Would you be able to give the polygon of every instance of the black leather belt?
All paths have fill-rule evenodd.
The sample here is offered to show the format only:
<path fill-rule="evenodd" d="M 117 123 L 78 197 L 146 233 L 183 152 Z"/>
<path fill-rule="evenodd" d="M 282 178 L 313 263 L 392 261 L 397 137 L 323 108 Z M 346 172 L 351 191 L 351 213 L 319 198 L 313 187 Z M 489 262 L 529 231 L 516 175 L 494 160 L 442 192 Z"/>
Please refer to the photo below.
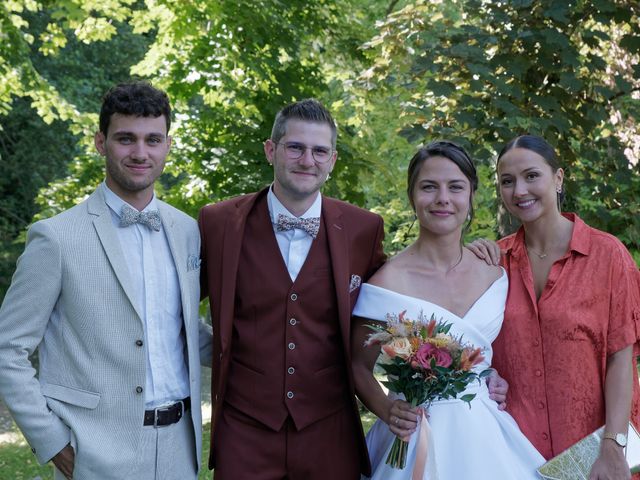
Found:
<path fill-rule="evenodd" d="M 144 426 L 164 426 L 176 423 L 182 418 L 184 414 L 190 407 L 190 396 L 171 405 L 150 410 L 145 410 L 144 421 Z"/>

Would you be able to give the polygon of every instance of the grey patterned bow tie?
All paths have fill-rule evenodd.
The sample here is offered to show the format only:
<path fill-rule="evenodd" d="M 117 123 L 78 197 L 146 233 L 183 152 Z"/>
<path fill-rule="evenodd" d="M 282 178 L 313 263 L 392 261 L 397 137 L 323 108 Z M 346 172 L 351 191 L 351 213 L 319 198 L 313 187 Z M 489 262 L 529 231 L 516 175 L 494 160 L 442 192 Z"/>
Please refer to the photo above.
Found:
<path fill-rule="evenodd" d="M 155 231 L 159 231 L 161 226 L 161 218 L 158 210 L 154 210 L 145 212 L 140 212 L 132 208 L 127 205 L 123 205 L 121 209 L 120 220 L 120 227 L 126 227 L 136 223 L 142 224 Z"/>
<path fill-rule="evenodd" d="M 301 218 L 297 218 L 286 215 L 280 214 L 279 213 L 276 224 L 276 228 L 278 232 L 296 229 L 300 229 L 306 232 L 310 236 L 315 239 L 318 233 L 320 224 L 320 217 Z"/>

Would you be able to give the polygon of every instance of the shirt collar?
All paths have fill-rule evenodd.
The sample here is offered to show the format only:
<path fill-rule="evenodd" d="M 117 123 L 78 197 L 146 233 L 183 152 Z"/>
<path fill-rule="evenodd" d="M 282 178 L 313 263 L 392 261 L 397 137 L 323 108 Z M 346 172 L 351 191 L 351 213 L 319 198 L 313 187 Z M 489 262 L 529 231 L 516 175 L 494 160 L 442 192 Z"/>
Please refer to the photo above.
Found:
<path fill-rule="evenodd" d="M 107 186 L 106 182 L 102 182 L 101 186 L 104 194 L 105 202 L 114 213 L 119 217 L 121 212 L 122 206 L 126 204 L 130 207 L 136 210 L 135 208 L 123 200 Z M 152 198 L 148 205 L 142 210 L 144 211 L 157 210 L 158 208 L 156 198 L 154 193 Z"/>
<path fill-rule="evenodd" d="M 589 255 L 591 243 L 590 227 L 574 213 L 567 213 L 562 215 L 574 222 L 574 226 L 569 246 L 569 251 L 574 251 L 583 255 Z"/>
<path fill-rule="evenodd" d="M 273 186 L 272 184 L 267 193 L 268 206 L 272 223 L 275 223 L 279 214 L 295 217 L 279 200 L 273 192 Z M 306 212 L 299 216 L 298 218 L 307 218 L 320 217 L 321 213 L 322 197 L 320 193 L 318 192 L 313 204 L 309 208 Z"/>
<path fill-rule="evenodd" d="M 572 234 L 568 249 L 569 252 L 575 252 L 584 255 L 589 255 L 591 242 L 589 227 L 585 223 L 576 213 L 562 213 L 563 216 L 574 223 Z M 525 246 L 524 235 L 524 227 L 521 226 L 515 234 L 514 240 L 506 248 L 506 253 L 511 254 L 516 257 L 524 255 Z"/>

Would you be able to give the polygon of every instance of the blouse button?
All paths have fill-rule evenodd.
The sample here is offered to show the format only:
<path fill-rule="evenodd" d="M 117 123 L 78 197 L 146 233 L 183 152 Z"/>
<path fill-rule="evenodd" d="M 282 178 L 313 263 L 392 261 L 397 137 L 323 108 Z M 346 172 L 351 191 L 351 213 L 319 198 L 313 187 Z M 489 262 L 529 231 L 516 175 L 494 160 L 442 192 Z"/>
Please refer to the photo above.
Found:
<path fill-rule="evenodd" d="M 533 343 L 533 345 L 537 347 L 537 345 L 538 347 L 540 343 L 538 339 L 535 339 Z"/>
<path fill-rule="evenodd" d="M 542 436 L 542 437 L 544 440 L 548 440 L 548 438 L 549 438 L 547 433 L 543 433 Z"/>
<path fill-rule="evenodd" d="M 545 407 L 545 406 L 544 402 L 539 402 L 538 406 L 540 410 L 541 409 L 544 409 Z"/>
<path fill-rule="evenodd" d="M 536 370 L 535 372 L 535 376 L 540 377 L 542 374 L 541 370 Z"/>

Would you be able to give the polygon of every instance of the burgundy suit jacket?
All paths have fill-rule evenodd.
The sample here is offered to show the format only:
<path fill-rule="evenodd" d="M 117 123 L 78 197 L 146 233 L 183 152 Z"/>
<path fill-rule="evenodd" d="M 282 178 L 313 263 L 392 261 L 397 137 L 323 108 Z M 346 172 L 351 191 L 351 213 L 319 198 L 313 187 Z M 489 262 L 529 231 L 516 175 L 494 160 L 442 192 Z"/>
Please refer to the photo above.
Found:
<path fill-rule="evenodd" d="M 237 273 L 246 219 L 257 199 L 266 194 L 268 189 L 257 192 L 202 207 L 199 216 L 199 224 L 202 241 L 202 266 L 201 271 L 202 297 L 209 297 L 212 318 L 213 332 L 212 396 L 213 404 L 211 427 L 211 447 L 208 466 L 212 469 L 212 456 L 215 428 L 221 414 L 229 366 Z M 359 293 L 359 282 L 363 283 L 381 266 L 385 259 L 382 246 L 384 231 L 382 217 L 339 200 L 322 196 L 322 213 L 325 222 L 335 285 L 340 327 L 350 390 L 353 398 L 353 408 L 357 410 L 351 366 L 350 342 L 351 332 L 351 314 Z M 369 463 L 362 430 L 360 438 L 363 471 L 369 471 Z"/>

